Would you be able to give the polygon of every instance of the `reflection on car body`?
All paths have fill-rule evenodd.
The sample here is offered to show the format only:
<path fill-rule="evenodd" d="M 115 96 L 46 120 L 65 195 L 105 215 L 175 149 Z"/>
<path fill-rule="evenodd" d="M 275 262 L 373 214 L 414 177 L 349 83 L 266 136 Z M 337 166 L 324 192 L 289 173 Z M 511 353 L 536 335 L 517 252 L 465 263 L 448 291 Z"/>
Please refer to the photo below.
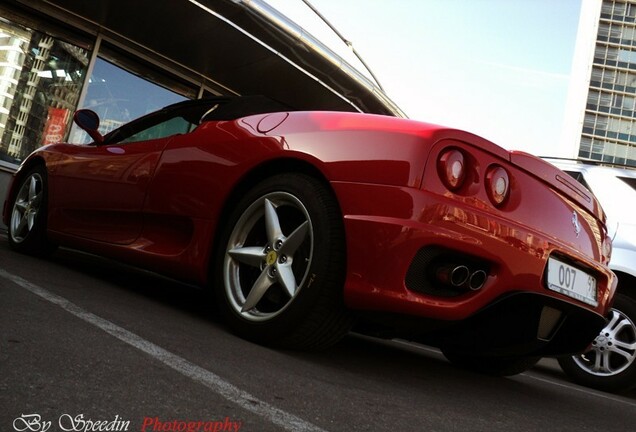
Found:
<path fill-rule="evenodd" d="M 514 374 L 531 366 L 539 356 L 581 352 L 603 327 L 616 284 L 607 264 L 611 246 L 600 207 L 592 195 L 552 165 L 525 153 L 507 151 L 470 133 L 404 119 L 355 113 L 296 111 L 260 97 L 222 98 L 178 103 L 125 125 L 102 137 L 94 124 L 82 124 L 96 141 L 89 145 L 55 144 L 36 150 L 17 171 L 4 210 L 11 246 L 18 251 L 44 254 L 61 244 L 118 259 L 210 288 L 222 314 L 234 333 L 259 343 L 296 348 L 318 348 L 333 344 L 351 329 L 377 335 L 396 336 L 438 345 L 453 363 L 492 374 Z M 584 292 L 577 284 L 547 278 L 548 263 L 575 271 L 595 286 Z M 80 110 L 75 119 L 80 123 L 92 115 Z M 571 225 L 575 214 L 579 225 Z"/>

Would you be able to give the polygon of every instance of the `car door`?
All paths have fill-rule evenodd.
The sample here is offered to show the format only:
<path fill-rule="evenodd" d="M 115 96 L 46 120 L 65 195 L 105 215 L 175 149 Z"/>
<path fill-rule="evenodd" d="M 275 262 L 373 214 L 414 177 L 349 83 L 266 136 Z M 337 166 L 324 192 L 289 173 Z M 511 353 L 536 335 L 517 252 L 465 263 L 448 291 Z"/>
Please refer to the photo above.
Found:
<path fill-rule="evenodd" d="M 140 235 L 143 225 L 142 210 L 147 189 L 163 150 L 176 134 L 189 132 L 191 124 L 179 117 L 159 117 L 153 122 L 142 122 L 135 130 L 126 129 L 125 139 L 109 141 L 107 136 L 104 144 L 76 145 L 69 144 L 58 161 L 51 167 L 50 178 L 49 228 L 55 231 L 92 240 L 114 244 L 130 244 Z"/>

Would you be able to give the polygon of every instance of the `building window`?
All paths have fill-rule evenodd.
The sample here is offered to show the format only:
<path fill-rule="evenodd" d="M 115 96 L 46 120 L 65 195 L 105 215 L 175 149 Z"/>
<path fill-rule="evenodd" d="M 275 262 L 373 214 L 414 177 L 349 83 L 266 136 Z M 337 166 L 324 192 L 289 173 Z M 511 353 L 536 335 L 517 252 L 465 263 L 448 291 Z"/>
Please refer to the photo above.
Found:
<path fill-rule="evenodd" d="M 612 96 L 610 93 L 602 92 L 600 94 L 600 101 L 599 106 L 605 107 L 609 107 L 611 104 Z"/>
<path fill-rule="evenodd" d="M 88 51 L 84 49 L 34 30 L 0 19 L 0 163 L 17 164 L 35 149 L 43 145 L 62 140 L 66 134 L 81 91 L 88 65 Z"/>
<path fill-rule="evenodd" d="M 616 2 L 614 5 L 614 9 L 613 13 L 614 17 L 615 17 L 621 20 L 626 16 L 626 3 Z"/>
<path fill-rule="evenodd" d="M 625 49 L 620 49 L 618 52 L 618 58 L 619 62 L 628 63 L 636 63 L 636 52 L 634 51 L 629 50 Z"/>

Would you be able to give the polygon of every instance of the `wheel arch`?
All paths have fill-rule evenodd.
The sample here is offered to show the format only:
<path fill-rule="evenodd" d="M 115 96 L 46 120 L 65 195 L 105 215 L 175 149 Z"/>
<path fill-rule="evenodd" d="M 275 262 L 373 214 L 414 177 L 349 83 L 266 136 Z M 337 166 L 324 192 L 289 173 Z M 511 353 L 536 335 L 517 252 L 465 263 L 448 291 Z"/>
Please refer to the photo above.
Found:
<path fill-rule="evenodd" d="M 636 300 L 636 276 L 630 274 L 622 271 L 614 270 L 614 272 L 618 278 L 618 282 L 617 291 L 635 300 Z"/>
<path fill-rule="evenodd" d="M 338 207 L 339 212 L 342 216 L 342 210 L 336 194 L 328 179 L 321 170 L 311 163 L 307 161 L 293 158 L 281 158 L 268 161 L 254 167 L 243 176 L 234 186 L 225 199 L 219 214 L 218 221 L 214 231 L 212 248 L 208 265 L 208 280 L 213 280 L 214 261 L 219 247 L 220 235 L 221 230 L 224 225 L 229 222 L 229 216 L 233 209 L 233 204 L 244 194 L 251 188 L 265 179 L 281 173 L 301 173 L 312 177 L 318 180 L 331 192 Z M 343 240 L 345 244 L 345 250 L 347 246 L 345 237 Z"/>

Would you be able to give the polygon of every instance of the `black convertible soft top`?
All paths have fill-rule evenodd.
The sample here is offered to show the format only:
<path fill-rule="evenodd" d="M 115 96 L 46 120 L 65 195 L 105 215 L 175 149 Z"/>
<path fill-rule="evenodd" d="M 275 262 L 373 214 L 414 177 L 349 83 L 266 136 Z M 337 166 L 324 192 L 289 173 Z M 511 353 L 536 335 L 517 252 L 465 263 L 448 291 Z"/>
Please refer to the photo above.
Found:
<path fill-rule="evenodd" d="M 112 131 L 104 136 L 103 144 L 114 144 L 124 140 L 138 131 L 148 128 L 173 118 L 180 117 L 194 125 L 209 121 L 228 121 L 252 115 L 284 111 L 295 111 L 296 109 L 287 105 L 264 96 L 222 96 L 216 97 L 184 101 L 170 105 L 136 119 Z"/>
<path fill-rule="evenodd" d="M 209 121 L 236 120 L 235 119 L 251 115 L 283 111 L 294 111 L 294 108 L 280 102 L 264 96 L 244 96 L 240 97 L 224 97 L 201 99 L 199 101 L 204 101 L 210 106 L 210 110 L 199 117 L 200 122 Z"/>

